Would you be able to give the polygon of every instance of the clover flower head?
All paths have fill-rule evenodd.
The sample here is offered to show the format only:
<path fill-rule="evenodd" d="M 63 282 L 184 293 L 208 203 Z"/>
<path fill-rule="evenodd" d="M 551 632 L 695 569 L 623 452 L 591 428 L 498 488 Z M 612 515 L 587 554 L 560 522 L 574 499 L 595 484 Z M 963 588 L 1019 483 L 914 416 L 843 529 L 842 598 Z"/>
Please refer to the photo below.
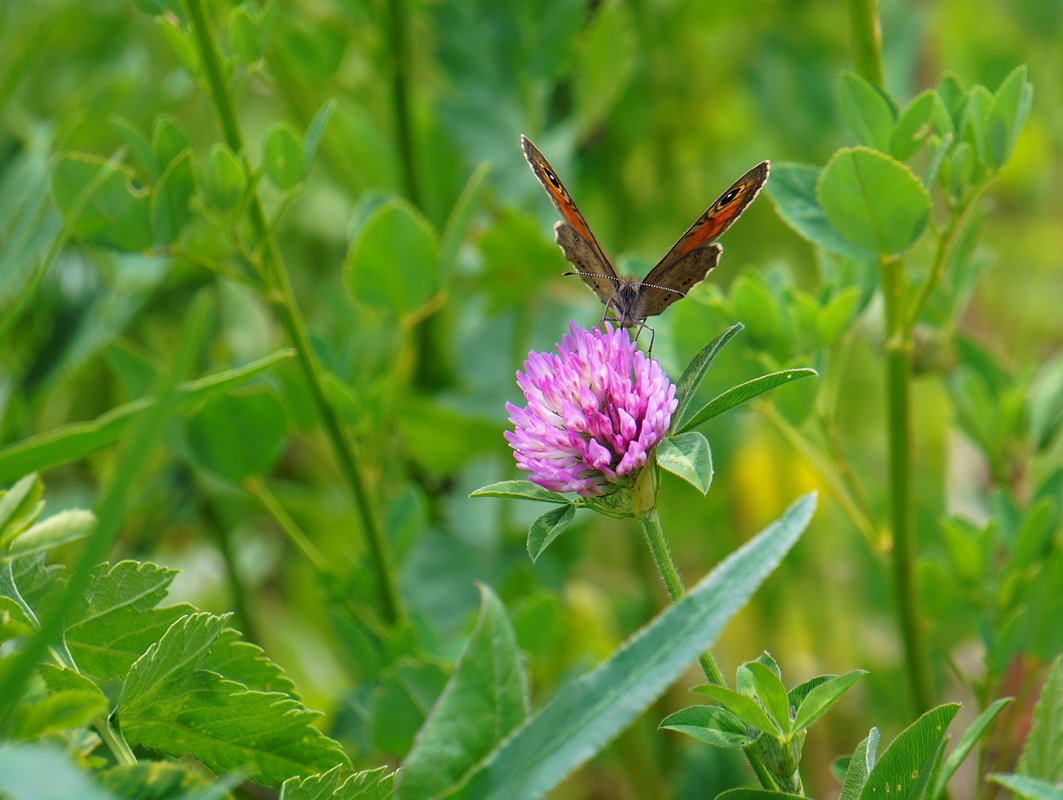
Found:
<path fill-rule="evenodd" d="M 607 494 L 647 463 L 650 452 L 665 435 L 677 404 L 676 389 L 658 363 L 641 353 L 624 329 L 579 329 L 573 322 L 557 347 L 558 354 L 531 352 L 516 379 L 528 403 L 522 408 L 508 402 L 506 407 L 515 430 L 505 432 L 519 468 L 529 473 L 531 481 L 549 490 L 577 493 L 586 497 Z"/>

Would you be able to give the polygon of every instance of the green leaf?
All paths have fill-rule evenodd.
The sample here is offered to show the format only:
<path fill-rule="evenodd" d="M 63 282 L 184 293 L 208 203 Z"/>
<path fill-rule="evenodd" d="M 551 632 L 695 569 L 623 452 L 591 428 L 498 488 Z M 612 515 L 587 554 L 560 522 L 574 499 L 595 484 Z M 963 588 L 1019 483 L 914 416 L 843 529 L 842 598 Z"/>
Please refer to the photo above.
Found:
<path fill-rule="evenodd" d="M 847 328 L 852 321 L 860 300 L 861 294 L 860 289 L 856 286 L 848 286 L 837 293 L 833 298 L 817 311 L 815 323 L 817 336 L 825 348 L 831 346 Z"/>
<path fill-rule="evenodd" d="M 120 693 L 118 711 L 122 732 L 131 745 L 151 748 L 172 758 L 195 757 L 214 771 L 243 770 L 251 779 L 273 786 L 293 776 L 326 770 L 347 761 L 339 745 L 314 728 L 311 720 L 319 716 L 285 693 L 248 690 L 243 684 L 225 678 L 203 664 L 225 626 L 226 618 L 198 612 L 181 618 L 130 669 Z"/>
<path fill-rule="evenodd" d="M 402 316 L 417 312 L 437 291 L 439 252 L 435 231 L 422 215 L 403 201 L 393 200 L 377 207 L 362 227 L 357 238 L 352 244 L 344 264 L 345 283 L 352 296 L 357 300 Z"/>
<path fill-rule="evenodd" d="M 35 524 L 14 539 L 10 545 L 8 558 L 22 557 L 36 553 L 48 551 L 63 544 L 81 539 L 88 535 L 95 526 L 95 517 L 90 511 L 78 509 L 70 509 L 51 516 Z"/>
<path fill-rule="evenodd" d="M 679 428 L 680 432 L 685 432 L 702 423 L 776 387 L 804 377 L 817 376 L 816 370 L 809 368 L 794 368 L 764 375 L 733 387 L 716 397 L 694 414 Z"/>
<path fill-rule="evenodd" d="M 713 697 L 725 708 L 736 716 L 749 726 L 773 736 L 777 736 L 782 732 L 762 707 L 755 699 L 741 692 L 736 691 L 727 687 L 713 684 L 707 684 L 695 687 L 694 691 Z"/>
<path fill-rule="evenodd" d="M 155 245 L 160 246 L 167 246 L 175 242 L 181 231 L 194 216 L 189 204 L 195 192 L 195 177 L 193 167 L 193 153 L 187 149 L 183 154 L 169 163 L 151 193 L 150 209 Z"/>
<path fill-rule="evenodd" d="M 262 58 L 262 49 L 259 34 L 258 21 L 246 4 L 242 4 L 237 6 L 230 11 L 228 22 L 228 42 L 229 50 L 236 60 L 244 64 L 250 64 Z"/>
<path fill-rule="evenodd" d="M 283 783 L 280 794 L 280 800 L 391 800 L 394 796 L 394 787 L 396 779 L 402 772 L 389 772 L 387 767 L 357 772 L 338 766 L 326 772 L 305 778 L 291 778 Z"/>
<path fill-rule="evenodd" d="M 237 485 L 252 477 L 268 474 L 282 454 L 286 445 L 287 422 L 285 408 L 270 390 L 247 393 L 218 395 L 208 400 L 200 410 L 186 423 L 186 434 L 193 461 L 200 467 Z"/>
<path fill-rule="evenodd" d="M 794 719 L 794 730 L 801 730 L 809 727 L 832 707 L 867 671 L 856 668 L 844 674 L 830 679 L 812 689 L 800 704 Z"/>
<path fill-rule="evenodd" d="M 865 148 L 852 148 L 838 151 L 826 166 L 817 187 L 817 196 L 831 223 L 843 236 L 870 256 L 886 257 L 903 254 L 918 238 L 929 220 L 930 198 L 919 179 L 903 164 L 881 153 Z"/>
<path fill-rule="evenodd" d="M 377 676 L 378 687 L 374 690 L 369 709 L 369 740 L 374 748 L 401 757 L 409 752 L 418 730 L 422 728 L 431 709 L 445 687 L 448 675 L 440 666 L 429 661 L 417 661 L 410 657 L 402 657 Z"/>
<path fill-rule="evenodd" d="M 993 98 L 986 123 L 986 139 L 988 163 L 993 169 L 998 169 L 1004 165 L 1010 156 L 1019 133 L 1029 113 L 1032 104 L 1033 88 L 1027 79 L 1027 69 L 1024 64 L 1013 70 L 1002 83 Z"/>
<path fill-rule="evenodd" d="M 710 487 L 713 475 L 711 452 L 707 439 L 699 432 L 686 432 L 667 437 L 659 443 L 656 452 L 656 461 L 661 467 L 688 482 L 704 495 Z"/>
<path fill-rule="evenodd" d="M 878 728 L 872 727 L 867 737 L 860 742 L 849 761 L 844 778 L 839 800 L 858 800 L 877 759 L 877 749 L 879 738 Z"/>
<path fill-rule="evenodd" d="M 716 800 L 807 800 L 806 796 L 771 790 L 755 788 L 738 788 L 726 791 L 716 796 Z"/>
<path fill-rule="evenodd" d="M 283 191 L 291 190 L 301 182 L 305 176 L 305 165 L 303 149 L 298 135 L 289 123 L 283 122 L 274 124 L 268 132 L 263 143 L 262 164 L 263 171 L 273 184 Z"/>
<path fill-rule="evenodd" d="M 228 147 L 220 143 L 215 143 L 209 153 L 201 184 L 204 196 L 211 207 L 223 212 L 231 211 L 239 205 L 246 191 L 247 181 L 243 164 Z"/>
<path fill-rule="evenodd" d="M 1033 712 L 1033 721 L 1016 768 L 1018 773 L 1024 776 L 1054 782 L 1063 781 L 1063 656 L 1059 656 L 1051 665 Z"/>
<path fill-rule="evenodd" d="M 1017 775 L 995 773 L 988 776 L 989 779 L 1009 789 L 1025 800 L 1063 800 L 1063 789 L 1048 781 Z"/>
<path fill-rule="evenodd" d="M 929 794 L 931 798 L 942 797 L 947 788 L 947 784 L 975 744 L 998 714 L 1008 703 L 1012 702 L 1012 698 L 1000 698 L 983 711 L 967 729 L 957 742 L 950 753 L 944 761 L 940 770 L 935 778 L 933 791 Z"/>
<path fill-rule="evenodd" d="M 837 231 L 831 223 L 817 198 L 816 187 L 823 169 L 814 165 L 791 163 L 772 163 L 772 178 L 766 188 L 780 218 L 798 234 L 815 245 L 831 252 L 856 258 L 866 257 L 864 251 L 850 242 Z"/>
<path fill-rule="evenodd" d="M 757 661 L 751 661 L 741 667 L 750 677 L 750 682 L 761 705 L 768 713 L 783 736 L 788 736 L 791 730 L 790 708 L 786 689 L 778 675 L 766 665 Z"/>
<path fill-rule="evenodd" d="M 43 484 L 36 473 L 21 476 L 12 487 L 0 495 L 0 547 L 5 544 L 32 524 L 43 510 Z"/>
<path fill-rule="evenodd" d="M 59 211 L 73 227 L 73 234 L 90 244 L 128 252 L 148 251 L 154 240 L 150 218 L 150 194 L 146 189 L 135 185 L 133 171 L 123 165 L 107 161 L 97 156 L 84 154 L 70 154 L 60 157 L 54 162 L 51 184 L 52 196 Z M 96 189 L 86 201 L 80 198 L 82 188 L 91 182 L 98 182 Z"/>
<path fill-rule="evenodd" d="M 933 90 L 927 90 L 915 96 L 898 118 L 890 137 L 890 144 L 887 152 L 899 161 L 905 161 L 917 151 L 921 143 L 928 134 L 932 116 L 938 101 L 936 94 Z"/>
<path fill-rule="evenodd" d="M 16 744 L 0 749 L 0 793 L 8 800 L 69 800 L 75 796 L 79 800 L 117 800 L 117 796 L 102 788 L 93 778 L 92 774 L 74 763 L 69 755 L 51 744 Z"/>
<path fill-rule="evenodd" d="M 614 0 L 601 4 L 596 10 L 575 49 L 575 64 L 572 70 L 575 118 L 576 128 L 580 135 L 602 123 L 627 87 L 638 63 L 640 42 L 627 4 Z"/>
<path fill-rule="evenodd" d="M 156 175 L 162 175 L 173 162 L 191 150 L 191 144 L 187 133 L 177 119 L 171 114 L 163 113 L 156 117 L 153 130 L 152 141 L 152 152 Z"/>
<path fill-rule="evenodd" d="M 232 789 L 242 782 L 241 776 L 229 775 L 213 783 L 205 774 L 201 767 L 196 764 L 141 760 L 134 763 L 118 765 L 99 773 L 100 784 L 124 800 L 230 800 Z"/>
<path fill-rule="evenodd" d="M 697 391 L 708 369 L 717 355 L 732 337 L 742 330 L 744 326 L 739 322 L 726 330 L 703 347 L 688 364 L 685 368 L 677 384 L 676 396 L 677 400 L 677 407 L 673 415 L 673 430 L 676 422 L 681 419 L 692 402 Z"/>
<path fill-rule="evenodd" d="M 755 737 L 750 734 L 744 722 L 723 706 L 697 706 L 689 707 L 668 716 L 661 722 L 659 727 L 683 733 L 707 744 L 725 748 L 743 748 L 753 743 Z"/>
<path fill-rule="evenodd" d="M 496 497 L 522 499 L 561 504 L 570 504 L 571 500 L 564 495 L 544 488 L 529 481 L 517 480 L 512 480 L 493 483 L 482 487 L 470 493 L 469 497 Z"/>
<path fill-rule="evenodd" d="M 153 398 L 142 398 L 113 409 L 91 421 L 72 423 L 0 448 L 0 481 L 10 480 L 34 471 L 73 461 L 116 443 L 127 433 L 137 414 L 154 404 Z M 272 368 L 279 361 L 294 355 L 294 350 L 286 349 L 271 354 L 246 365 L 218 373 L 180 385 L 175 400 L 177 410 L 187 409 L 217 394 L 240 386 Z"/>
<path fill-rule="evenodd" d="M 932 776 L 932 771 L 944 745 L 947 726 L 959 708 L 959 704 L 947 704 L 935 708 L 927 712 L 898 735 L 874 765 L 860 794 L 860 800 L 880 800 L 888 791 L 891 800 L 918 800 Z"/>
<path fill-rule="evenodd" d="M 774 523 L 735 552 L 674 605 L 664 611 L 624 645 L 601 667 L 562 688 L 550 702 L 501 744 L 469 777 L 467 782 L 454 796 L 467 800 L 530 800 L 546 793 L 613 738 L 662 693 L 715 638 L 732 615 L 743 606 L 764 578 L 772 571 L 808 524 L 816 501 L 810 493 L 796 502 Z"/>
<path fill-rule="evenodd" d="M 444 226 L 439 247 L 439 269 L 442 283 L 447 283 L 452 275 L 461 245 L 471 226 L 486 186 L 486 179 L 490 171 L 490 163 L 482 162 L 473 171 L 458 198 L 455 202 Z"/>
<path fill-rule="evenodd" d="M 92 690 L 64 690 L 54 693 L 28 704 L 21 704 L 13 718 L 15 722 L 11 730 L 11 738 L 26 741 L 34 741 L 50 733 L 87 726 L 92 720 L 106 712 L 108 708 L 107 700 L 95 686 Z"/>
<path fill-rule="evenodd" d="M 546 512 L 536 519 L 529 528 L 527 540 L 527 550 L 532 561 L 536 560 L 549 546 L 573 521 L 575 513 L 575 508 L 571 503 Z"/>
<path fill-rule="evenodd" d="M 4 594 L 0 594 L 0 644 L 15 638 L 33 633 L 35 625 L 23 607 L 15 599 Z"/>
<path fill-rule="evenodd" d="M 987 124 L 991 106 L 994 100 L 993 96 L 984 86 L 974 85 L 969 92 L 958 127 L 960 134 L 961 140 L 969 144 L 976 156 L 976 162 L 988 165 L 989 161 L 987 134 Z"/>
<path fill-rule="evenodd" d="M 338 102 L 334 98 L 328 100 L 316 114 L 307 129 L 303 142 L 303 155 L 306 165 L 312 164 L 322 138 Z"/>
<path fill-rule="evenodd" d="M 527 716 L 528 697 L 522 662 L 513 629 L 501 603 L 486 585 L 480 584 L 481 608 L 479 617 L 465 650 L 443 692 L 417 736 L 412 751 L 403 763 L 403 773 L 399 783 L 399 797 L 409 800 L 431 797 L 453 785 L 471 768 L 489 754 L 493 747 Z"/>
<path fill-rule="evenodd" d="M 838 102 L 842 117 L 860 142 L 882 152 L 888 152 L 896 114 L 894 107 L 888 98 L 880 90 L 858 75 L 852 72 L 842 72 L 838 85 Z"/>

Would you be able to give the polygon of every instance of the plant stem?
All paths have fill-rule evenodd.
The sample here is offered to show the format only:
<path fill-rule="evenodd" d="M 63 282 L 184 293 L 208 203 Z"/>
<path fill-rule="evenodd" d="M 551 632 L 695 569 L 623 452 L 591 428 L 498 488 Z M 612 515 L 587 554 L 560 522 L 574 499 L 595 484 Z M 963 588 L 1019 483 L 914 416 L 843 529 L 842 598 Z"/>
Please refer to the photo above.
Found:
<path fill-rule="evenodd" d="M 850 19 L 852 30 L 854 63 L 857 73 L 874 85 L 883 87 L 883 76 L 881 50 L 881 30 L 877 15 L 876 0 L 849 0 Z"/>
<path fill-rule="evenodd" d="M 919 622 L 918 593 L 914 568 L 915 552 L 911 482 L 912 464 L 910 421 L 910 375 L 911 344 L 906 323 L 906 289 L 902 262 L 896 258 L 883 258 L 880 267 L 886 316 L 886 370 L 889 506 L 892 535 L 892 567 L 899 627 L 905 649 L 907 673 L 913 702 L 918 714 L 930 708 L 931 694 L 928 665 Z"/>
<path fill-rule="evenodd" d="M 655 509 L 649 509 L 636 516 L 642 527 L 648 545 L 656 565 L 670 597 L 673 603 L 678 602 L 685 594 L 685 587 L 671 554 Z M 744 750 L 747 760 L 764 788 L 771 789 L 781 788 L 758 752 L 751 747 Z M 705 650 L 699 657 L 699 663 L 703 672 L 710 683 L 726 687 L 726 682 L 711 652 Z"/>
<path fill-rule="evenodd" d="M 297 359 L 338 460 L 340 469 L 352 495 L 375 569 L 382 614 L 390 624 L 403 617 L 388 545 L 379 526 L 363 477 L 337 413 L 326 396 L 322 368 L 310 343 L 304 320 L 298 307 L 288 274 L 272 231 L 269 227 L 258 192 L 253 190 L 248 210 L 252 228 L 262 247 L 261 264 L 267 295 L 297 352 Z M 233 101 L 223 79 L 217 46 L 201 0 L 186 0 L 193 32 L 214 106 L 228 146 L 243 159 L 249 174 L 253 174 L 247 163 Z"/>
<path fill-rule="evenodd" d="M 248 492 L 254 496 L 281 528 L 295 547 L 302 553 L 316 571 L 320 573 L 327 573 L 331 571 L 327 561 L 314 543 L 291 517 L 270 490 L 258 478 L 253 478 L 246 481 L 245 486 Z"/>

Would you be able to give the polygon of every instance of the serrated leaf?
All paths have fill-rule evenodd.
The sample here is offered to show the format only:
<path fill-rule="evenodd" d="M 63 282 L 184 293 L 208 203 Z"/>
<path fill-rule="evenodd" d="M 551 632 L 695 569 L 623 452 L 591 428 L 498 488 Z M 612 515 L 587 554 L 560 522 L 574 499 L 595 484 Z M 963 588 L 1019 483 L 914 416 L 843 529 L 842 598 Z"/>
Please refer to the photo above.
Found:
<path fill-rule="evenodd" d="M 817 187 L 817 196 L 831 223 L 843 236 L 869 256 L 888 257 L 902 254 L 917 240 L 928 222 L 930 213 L 930 197 L 921 182 L 905 165 L 881 153 L 865 148 L 840 149 L 825 167 Z"/>
<path fill-rule="evenodd" d="M 860 742 L 849 761 L 848 767 L 845 774 L 839 800 L 858 800 L 877 759 L 877 749 L 879 738 L 878 728 L 872 727 L 867 737 Z"/>
<path fill-rule="evenodd" d="M 950 780 L 963 761 L 993 720 L 1008 703 L 1012 702 L 1012 698 L 1000 698 L 983 711 L 967 729 L 959 739 L 943 763 L 941 768 L 935 778 L 933 791 L 929 794 L 931 798 L 942 797 Z"/>
<path fill-rule="evenodd" d="M 947 727 L 959 708 L 959 704 L 947 704 L 935 708 L 927 712 L 898 735 L 874 765 L 860 794 L 860 800 L 879 800 L 889 792 L 890 800 L 917 800 L 932 777 L 932 771 L 944 744 Z"/>
<path fill-rule="evenodd" d="M 818 376 L 818 372 L 811 368 L 795 368 L 767 374 L 730 388 L 709 402 L 680 426 L 679 433 L 688 431 L 702 423 L 776 387 L 805 377 Z"/>
<path fill-rule="evenodd" d="M 395 780 L 403 771 L 391 772 L 385 767 L 355 773 L 348 769 L 337 766 L 327 772 L 305 778 L 292 778 L 283 783 L 280 794 L 280 800 L 390 800 L 394 795 Z"/>
<path fill-rule="evenodd" d="M 174 758 L 192 756 L 216 772 L 241 770 L 253 779 L 268 785 L 277 785 L 290 777 L 323 771 L 348 762 L 338 744 L 321 733 L 311 722 L 319 716 L 285 693 L 248 690 L 245 685 L 226 679 L 203 665 L 225 626 L 226 618 L 198 612 L 178 619 L 160 640 L 132 665 L 123 685 L 117 707 L 122 732 L 131 745 L 147 747 Z"/>
<path fill-rule="evenodd" d="M 526 800 L 542 796 L 612 739 L 664 691 L 715 638 L 729 618 L 747 601 L 761 581 L 772 571 L 807 526 L 815 506 L 814 494 L 799 499 L 774 523 L 726 559 L 673 606 L 664 611 L 626 643 L 605 664 L 561 689 L 550 702 L 501 744 L 452 796 L 464 800 Z"/>
<path fill-rule="evenodd" d="M 882 152 L 888 152 L 896 114 L 894 107 L 881 90 L 853 72 L 843 72 L 838 82 L 838 102 L 843 119 L 860 142 Z"/>
<path fill-rule="evenodd" d="M 661 467 L 688 482 L 704 495 L 710 487 L 713 475 L 711 452 L 707 439 L 699 432 L 686 432 L 667 437 L 659 443 L 656 452 L 656 461 Z"/>
<path fill-rule="evenodd" d="M 1063 656 L 1059 656 L 1051 665 L 1034 710 L 1031 728 L 1026 740 L 1016 769 L 1021 775 L 1053 782 L 1063 780 Z"/>
<path fill-rule="evenodd" d="M 708 684 L 695 687 L 693 690 L 714 698 L 725 708 L 739 718 L 746 724 L 758 730 L 763 731 L 773 736 L 781 734 L 778 727 L 758 702 L 753 698 L 741 692 L 720 685 Z"/>
<path fill-rule="evenodd" d="M 513 629 L 502 604 L 486 585 L 480 585 L 481 608 L 479 617 L 464 652 L 444 690 L 416 738 L 412 750 L 403 763 L 403 773 L 399 783 L 398 796 L 404 800 L 417 800 L 430 797 L 456 783 L 471 767 L 482 759 L 528 714 L 528 700 L 522 662 Z"/>
<path fill-rule="evenodd" d="M 714 359 L 731 338 L 741 331 L 744 327 L 741 323 L 737 323 L 726 330 L 704 346 L 685 368 L 677 384 L 676 396 L 677 406 L 673 416 L 673 430 L 678 421 L 684 416 Z"/>
<path fill-rule="evenodd" d="M 1023 800 L 1063 800 L 1063 789 L 1047 781 L 1020 775 L 994 773 L 988 776 L 989 779 L 1013 791 Z"/>
<path fill-rule="evenodd" d="M 304 152 L 298 135 L 289 123 L 281 122 L 273 125 L 266 135 L 263 145 L 262 160 L 262 170 L 273 184 L 283 191 L 289 191 L 299 184 L 305 176 Z"/>
<path fill-rule="evenodd" d="M 91 421 L 72 423 L 0 448 L 0 481 L 10 480 L 33 471 L 71 462 L 119 441 L 126 432 L 138 413 L 153 405 L 154 398 L 142 398 L 117 407 Z M 294 350 L 284 349 L 239 367 L 221 372 L 181 385 L 176 392 L 175 410 L 187 409 L 214 395 L 240 386 L 272 368 L 278 361 L 294 356 Z"/>
<path fill-rule="evenodd" d="M 707 744 L 727 748 L 744 748 L 756 740 L 749 732 L 745 724 L 739 718 L 722 706 L 705 706 L 699 705 L 689 707 L 668 716 L 660 723 L 659 728 L 674 730 L 688 735 Z"/>
<path fill-rule="evenodd" d="M 813 165 L 790 163 L 772 163 L 772 179 L 765 189 L 783 221 L 801 236 L 815 245 L 831 252 L 856 258 L 866 257 L 865 252 L 844 237 L 834 228 L 820 204 L 816 194 L 816 188 L 823 168 Z"/>
<path fill-rule="evenodd" d="M 569 504 L 546 512 L 536 519 L 529 528 L 527 540 L 527 551 L 534 562 L 556 538 L 572 523 L 575 513 L 575 507 Z"/>
<path fill-rule="evenodd" d="M 806 729 L 831 708 L 863 675 L 867 674 L 866 670 L 856 669 L 830 679 L 812 689 L 806 696 L 799 706 L 794 719 L 794 730 Z"/>
<path fill-rule="evenodd" d="M 48 551 L 63 544 L 81 539 L 90 534 L 95 526 L 95 517 L 90 511 L 79 509 L 68 509 L 41 520 L 20 534 L 11 542 L 8 558 L 12 559 Z"/>
<path fill-rule="evenodd" d="M 470 492 L 469 497 L 494 497 L 524 499 L 551 503 L 568 504 L 572 501 L 564 495 L 544 488 L 529 481 L 517 480 L 495 482 Z"/>

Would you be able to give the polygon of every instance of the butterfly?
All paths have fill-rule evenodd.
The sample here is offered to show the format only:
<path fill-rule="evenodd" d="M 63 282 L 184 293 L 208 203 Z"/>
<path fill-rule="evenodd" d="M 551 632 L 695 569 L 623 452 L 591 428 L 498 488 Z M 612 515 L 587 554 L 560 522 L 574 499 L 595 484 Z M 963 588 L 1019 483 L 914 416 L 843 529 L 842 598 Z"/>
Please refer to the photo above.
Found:
<path fill-rule="evenodd" d="M 566 259 L 577 269 L 565 275 L 578 275 L 595 293 L 605 306 L 602 323 L 608 319 L 625 328 L 635 327 L 653 329 L 644 322 L 647 318 L 661 313 L 683 296 L 717 264 L 723 248 L 715 240 L 732 225 L 754 199 L 768 179 L 770 162 L 765 161 L 752 168 L 715 200 L 642 280 L 619 276 L 594 236 L 583 216 L 546 158 L 527 137 L 521 136 L 522 149 L 529 165 L 563 219 L 554 225 L 555 239 Z"/>

